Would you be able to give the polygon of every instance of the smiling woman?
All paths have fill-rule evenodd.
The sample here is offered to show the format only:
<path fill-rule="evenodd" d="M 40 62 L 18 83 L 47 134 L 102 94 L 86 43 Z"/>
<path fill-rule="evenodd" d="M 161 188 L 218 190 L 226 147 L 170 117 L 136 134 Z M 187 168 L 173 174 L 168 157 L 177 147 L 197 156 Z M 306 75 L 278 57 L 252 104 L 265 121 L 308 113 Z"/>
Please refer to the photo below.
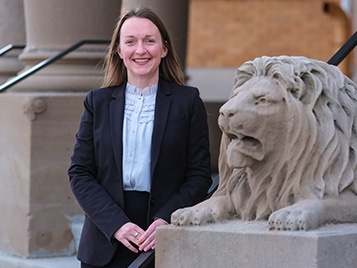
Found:
<path fill-rule="evenodd" d="M 127 68 L 128 82 L 133 85 L 144 88 L 148 85 L 152 85 L 158 83 L 159 73 L 159 66 L 162 58 L 166 56 L 167 52 L 167 48 L 164 46 L 158 29 L 149 19 L 133 17 L 125 21 L 121 29 L 120 42 L 118 48 L 119 57 L 124 61 L 124 64 Z"/>
<path fill-rule="evenodd" d="M 129 19 L 138 19 L 149 20 L 144 24 L 155 32 L 155 30 L 159 30 L 159 39 L 153 40 L 148 37 L 155 37 L 153 32 L 149 32 L 145 34 L 145 41 L 147 45 L 152 42 L 156 42 L 157 43 L 161 41 L 164 50 L 167 49 L 166 54 L 161 60 L 159 67 L 159 73 L 165 80 L 173 82 L 180 85 L 184 85 L 184 75 L 179 66 L 177 58 L 170 35 L 161 20 L 154 14 L 146 8 L 133 9 L 124 14 L 118 23 L 113 35 L 106 61 L 106 74 L 104 80 L 103 87 L 111 86 L 121 84 L 127 80 L 127 68 L 118 53 L 121 45 L 123 46 L 121 38 L 123 37 L 122 32 L 123 24 Z M 126 40 L 133 45 L 136 43 L 135 36 L 131 36 L 133 33 L 128 36 L 135 39 Z M 126 23 L 128 27 L 132 25 Z"/>
<path fill-rule="evenodd" d="M 82 268 L 116 268 L 127 267 L 138 255 L 140 251 L 147 251 L 155 248 L 155 231 L 157 227 L 170 222 L 170 214 L 177 209 L 193 205 L 203 200 L 211 183 L 211 175 L 207 119 L 206 112 L 197 88 L 184 86 L 182 76 L 171 41 L 166 29 L 159 18 L 148 8 L 139 8 L 126 12 L 120 20 L 114 32 L 107 57 L 105 81 L 103 87 L 89 92 L 84 103 L 85 109 L 82 116 L 68 173 L 73 193 L 84 211 L 86 216 L 78 252 L 78 256 Z"/>

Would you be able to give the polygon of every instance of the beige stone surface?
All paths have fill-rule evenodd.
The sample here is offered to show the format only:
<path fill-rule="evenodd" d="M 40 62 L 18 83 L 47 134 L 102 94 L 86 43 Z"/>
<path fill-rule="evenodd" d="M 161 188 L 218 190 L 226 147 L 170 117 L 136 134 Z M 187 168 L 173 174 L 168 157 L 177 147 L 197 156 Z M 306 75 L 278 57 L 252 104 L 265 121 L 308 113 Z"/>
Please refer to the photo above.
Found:
<path fill-rule="evenodd" d="M 29 210 L 29 196 L 30 180 L 29 182 L 30 152 L 28 149 L 30 142 L 30 135 L 31 123 L 23 113 L 23 104 L 24 100 L 18 101 L 14 98 L 3 97 L 6 95 L 0 95 L 0 127 L 1 131 L 0 140 L 0 200 L 1 216 L 0 233 L 1 239 L 0 250 L 23 255 L 27 253 L 27 246 L 23 241 L 28 239 L 28 221 L 27 221 Z"/>
<path fill-rule="evenodd" d="M 224 267 L 247 268 L 323 268 L 355 268 L 357 261 L 357 224 L 349 224 L 327 225 L 316 230 L 303 232 L 299 231 L 280 232 L 274 231 L 267 231 L 267 222 L 248 222 L 233 220 L 205 226 L 191 226 L 179 227 L 170 225 L 158 228 L 156 232 L 156 239 L 155 260 L 157 268 L 185 268 L 189 267 L 202 268 L 219 268 Z"/>
<path fill-rule="evenodd" d="M 23 0 L 0 0 L 0 49 L 10 44 L 17 45 L 25 45 L 25 26 L 24 17 Z M 18 56 L 22 50 L 13 50 L 0 57 L 0 85 L 4 83 L 8 78 L 13 76 L 17 74 L 20 70 L 24 68 L 24 64 L 18 60 Z"/>
<path fill-rule="evenodd" d="M 76 252 L 70 225 L 72 217 L 82 213 L 70 191 L 67 173 L 75 135 L 83 108 L 84 93 L 8 93 L 0 94 L 0 186 L 0 209 L 2 213 L 0 228 L 0 250 L 13 255 L 32 257 L 70 255 Z"/>
<path fill-rule="evenodd" d="M 25 27 L 23 5 L 23 0 L 0 0 L 0 48 L 5 46 L 9 44 L 24 45 L 25 43 Z"/>
<path fill-rule="evenodd" d="M 74 51 L 55 63 L 50 65 L 12 87 L 9 91 L 17 92 L 32 91 L 72 91 L 81 92 L 100 87 L 102 83 L 104 70 L 102 64 L 106 54 L 104 51 L 90 52 L 76 52 Z M 44 52 L 22 53 L 19 58 L 22 62 L 26 63 L 26 67 L 21 71 L 25 71 L 32 67 L 39 62 L 54 56 L 54 53 Z"/>
<path fill-rule="evenodd" d="M 306 58 L 281 56 L 282 57 L 263 57 L 247 62 L 238 68 L 230 98 L 220 109 L 219 126 L 223 132 L 219 160 L 220 183 L 218 188 L 211 198 L 191 208 L 184 208 L 173 213 L 171 219 L 176 225 L 204 224 L 237 217 L 244 220 L 268 220 L 270 229 L 281 230 L 310 230 L 327 223 L 357 222 L 357 179 L 356 175 L 357 129 L 356 121 L 357 113 L 357 86 L 336 67 L 320 61 Z"/>
<path fill-rule="evenodd" d="M 1 85 L 6 82 L 9 78 L 16 76 L 18 72 L 24 68 L 26 66 L 21 62 L 19 61 L 17 56 L 15 55 L 6 55 L 1 58 L 0 59 L 0 85 Z"/>
<path fill-rule="evenodd" d="M 61 50 L 83 39 L 110 39 L 118 17 L 120 14 L 121 4 L 121 0 L 108 0 L 104 1 L 100 0 L 24 0 L 26 32 L 28 50 Z M 84 50 L 95 50 L 95 47 L 88 47 Z"/>
<path fill-rule="evenodd" d="M 24 6 L 26 29 L 26 37 L 27 39 L 25 51 L 20 55 L 20 59 L 25 65 L 24 71 L 32 67 L 36 64 L 44 60 L 54 56 L 78 42 L 82 40 L 110 40 L 121 10 L 121 1 L 115 0 L 107 0 L 105 1 L 97 0 L 24 0 Z M 87 91 L 101 85 L 102 81 L 103 69 L 102 62 L 106 54 L 107 45 L 84 45 L 75 51 L 70 53 L 62 59 L 11 88 L 12 91 Z"/>

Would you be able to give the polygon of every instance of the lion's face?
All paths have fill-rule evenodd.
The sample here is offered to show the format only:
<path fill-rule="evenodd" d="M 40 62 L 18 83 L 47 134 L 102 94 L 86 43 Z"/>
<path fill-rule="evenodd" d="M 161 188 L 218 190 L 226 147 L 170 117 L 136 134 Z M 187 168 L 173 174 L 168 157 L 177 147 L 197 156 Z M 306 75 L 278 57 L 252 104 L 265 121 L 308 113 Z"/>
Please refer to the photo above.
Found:
<path fill-rule="evenodd" d="M 232 168 L 250 167 L 257 163 L 264 161 L 273 153 L 279 153 L 279 149 L 285 141 L 285 132 L 288 115 L 286 102 L 282 94 L 282 90 L 276 81 L 271 78 L 263 77 L 253 78 L 241 86 L 233 90 L 231 98 L 220 108 L 219 125 L 224 134 L 228 136 L 231 141 L 227 149 L 227 159 L 228 165 Z"/>

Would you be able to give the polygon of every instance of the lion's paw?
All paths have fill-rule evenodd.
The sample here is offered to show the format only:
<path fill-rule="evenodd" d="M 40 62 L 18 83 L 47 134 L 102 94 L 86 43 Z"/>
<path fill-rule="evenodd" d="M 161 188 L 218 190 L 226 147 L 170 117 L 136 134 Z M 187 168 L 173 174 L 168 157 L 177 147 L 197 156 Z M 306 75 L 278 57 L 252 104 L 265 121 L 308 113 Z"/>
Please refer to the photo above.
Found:
<path fill-rule="evenodd" d="M 318 227 L 318 215 L 313 210 L 308 208 L 295 209 L 291 209 L 287 208 L 281 209 L 271 214 L 268 221 L 269 230 L 286 231 L 292 231 L 307 230 L 314 229 Z"/>
<path fill-rule="evenodd" d="M 181 208 L 183 209 L 179 209 L 175 211 L 175 212 L 171 214 L 171 223 L 175 224 L 176 225 L 181 225 L 181 221 L 182 222 L 184 226 L 185 220 L 185 211 L 189 212 L 189 210 L 185 208 Z M 181 217 L 182 214 L 182 219 Z"/>
<path fill-rule="evenodd" d="M 218 221 L 223 219 L 227 219 L 232 217 L 233 213 L 233 208 L 229 198 L 226 196 L 213 196 L 207 200 L 192 207 L 180 209 L 171 214 L 171 223 L 179 226 L 192 225 L 201 225 Z"/>
<path fill-rule="evenodd" d="M 189 207 L 191 208 L 186 208 L 180 209 L 171 214 L 171 223 L 172 223 L 179 226 L 192 225 L 198 225 L 210 222 L 212 221 L 212 214 L 207 208 L 203 208 Z"/>

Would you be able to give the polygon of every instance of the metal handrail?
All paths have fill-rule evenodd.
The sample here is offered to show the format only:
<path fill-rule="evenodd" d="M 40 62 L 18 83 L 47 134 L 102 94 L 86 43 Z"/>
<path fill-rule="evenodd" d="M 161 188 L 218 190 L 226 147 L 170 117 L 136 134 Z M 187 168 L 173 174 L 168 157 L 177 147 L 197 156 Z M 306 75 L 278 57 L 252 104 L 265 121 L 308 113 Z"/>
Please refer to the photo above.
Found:
<path fill-rule="evenodd" d="M 145 268 L 155 257 L 155 251 L 153 250 L 149 250 L 151 251 L 144 252 L 139 255 L 128 267 L 129 268 Z M 212 195 L 216 190 L 218 188 L 219 182 L 219 173 L 212 181 L 211 185 L 208 191 L 207 192 L 206 199 L 207 199 L 212 196 Z"/>
<path fill-rule="evenodd" d="M 25 45 L 16 45 L 10 44 L 0 49 L 0 57 L 4 55 L 8 52 L 12 50 L 13 49 L 24 49 L 25 47 Z"/>
<path fill-rule="evenodd" d="M 357 30 L 341 48 L 334 54 L 328 62 L 329 64 L 337 66 L 340 62 L 342 62 L 347 55 L 356 47 L 357 43 Z"/>
<path fill-rule="evenodd" d="M 84 45 L 91 44 L 109 44 L 111 40 L 83 40 L 76 43 L 65 50 L 61 52 L 54 56 L 42 61 L 29 69 L 20 74 L 12 79 L 11 79 L 0 86 L 0 93 L 1 93 L 28 77 L 32 75 L 45 67 L 51 64 L 60 59 L 71 52 Z"/>
<path fill-rule="evenodd" d="M 144 252 L 139 255 L 128 267 L 129 268 L 143 268 L 147 267 L 147 266 L 155 257 L 155 251 L 153 250 L 149 250 L 151 251 Z"/>

